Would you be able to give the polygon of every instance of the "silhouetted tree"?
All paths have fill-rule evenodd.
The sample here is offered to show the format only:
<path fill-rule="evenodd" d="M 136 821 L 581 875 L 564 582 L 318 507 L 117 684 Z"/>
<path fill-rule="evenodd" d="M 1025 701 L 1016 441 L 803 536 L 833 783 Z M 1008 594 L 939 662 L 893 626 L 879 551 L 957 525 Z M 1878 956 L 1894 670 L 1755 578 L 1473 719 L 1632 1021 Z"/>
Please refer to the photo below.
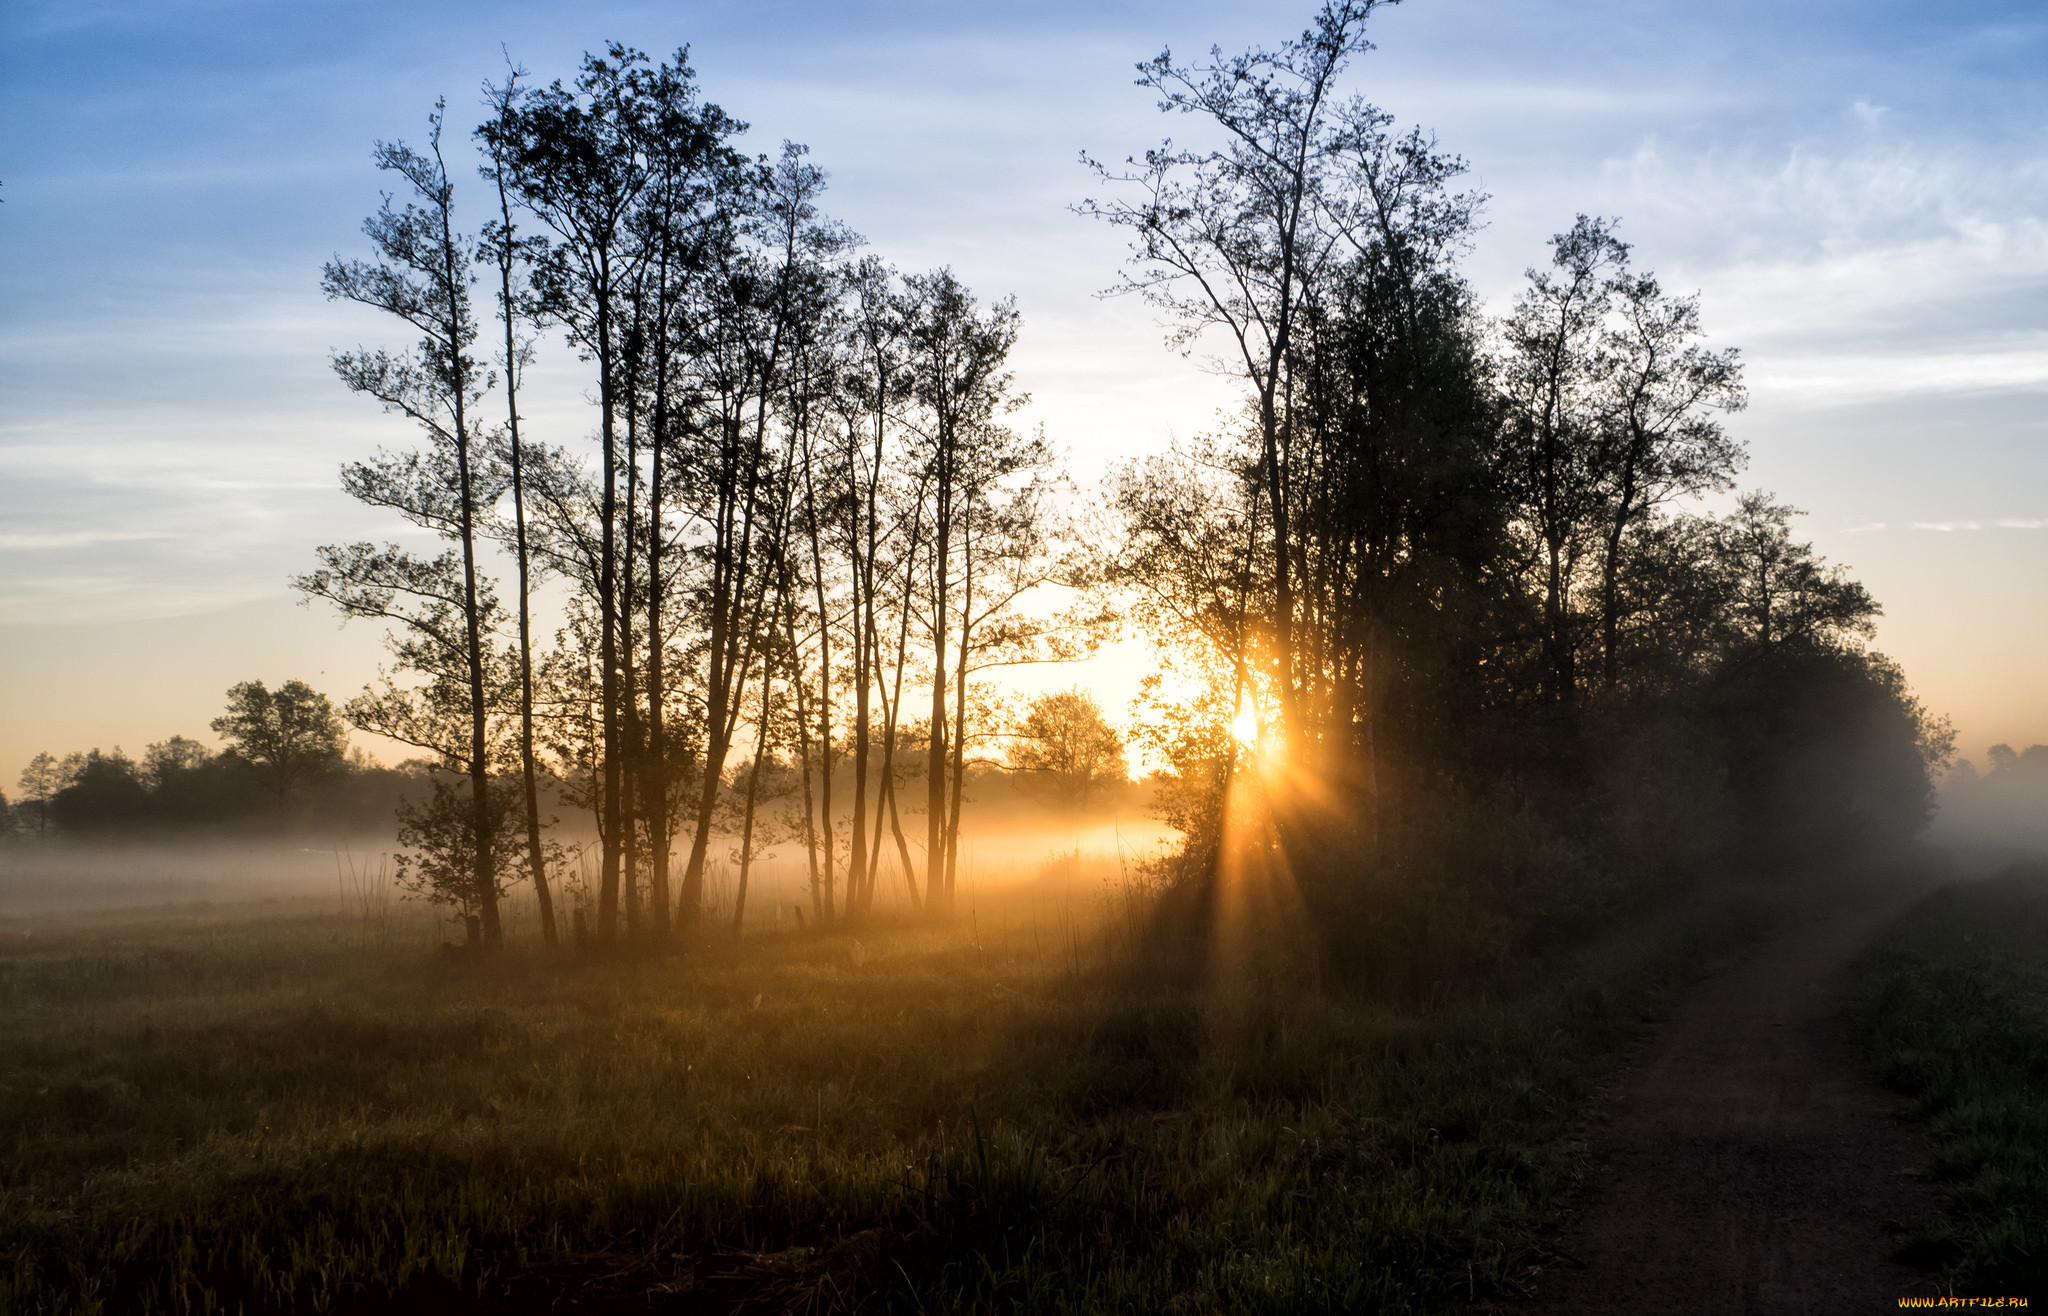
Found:
<path fill-rule="evenodd" d="M 488 452 L 477 407 L 492 378 L 471 353 L 479 330 L 470 300 L 479 245 L 453 224 L 454 191 L 441 151 L 442 104 L 430 116 L 430 151 L 422 155 L 401 143 L 376 145 L 377 166 L 405 178 L 415 199 L 395 210 L 390 199 L 363 226 L 379 255 L 375 261 L 329 261 L 322 286 L 329 298 L 353 301 L 391 314 L 421 334 L 416 352 L 400 355 L 364 349 L 337 354 L 332 364 L 345 385 L 415 422 L 428 436 L 427 450 L 385 455 L 344 468 L 343 488 L 369 506 L 388 508 L 455 544 L 451 551 L 429 560 L 391 543 L 323 547 L 320 569 L 296 580 L 300 590 L 333 603 L 347 617 L 396 622 L 404 629 L 389 641 L 404 670 L 426 675 L 430 684 L 420 691 L 386 680 L 381 690 L 350 702 L 350 715 L 361 726 L 430 750 L 462 768 L 470 777 L 473 863 L 492 864 L 499 847 L 489 839 L 494 659 L 490 646 L 499 608 L 476 560 L 482 519 L 503 488 L 503 476 Z M 497 874 L 480 869 L 473 875 L 486 941 L 498 945 Z"/>
<path fill-rule="evenodd" d="M 30 761 L 17 779 L 22 801 L 18 807 L 32 812 L 36 834 L 40 839 L 47 834 L 50 801 L 69 783 L 61 761 L 47 752 L 39 752 Z"/>
<path fill-rule="evenodd" d="M 1791 518 L 1803 513 L 1775 501 L 1770 493 L 1756 490 L 1742 495 L 1735 511 L 1720 521 L 1715 545 L 1730 585 L 1729 609 L 1740 636 L 1737 642 L 1744 661 L 1786 645 L 1813 644 L 1836 647 L 1846 640 L 1871 636 L 1881 609 L 1864 588 L 1838 567 L 1823 562 L 1811 545 L 1791 538 Z"/>
<path fill-rule="evenodd" d="M 1600 591 L 1602 684 L 1611 688 L 1618 680 L 1624 553 L 1631 529 L 1669 500 L 1727 487 L 1745 457 L 1714 417 L 1745 405 L 1737 350 L 1710 351 L 1700 343 L 1699 299 L 1665 295 L 1653 274 L 1623 271 L 1612 280 L 1613 322 L 1604 328 L 1592 367 L 1602 390 L 1598 465 L 1605 505 Z"/>
<path fill-rule="evenodd" d="M 501 174 L 509 178 L 521 202 L 555 236 L 534 267 L 536 303 L 595 364 L 599 411 L 601 497 L 592 574 L 597 607 L 600 696 L 602 845 L 599 902 L 599 935 L 613 935 L 618 909 L 622 839 L 628 820 L 625 804 L 618 529 L 619 430 L 625 365 L 621 305 L 635 265 L 630 219 L 650 181 L 646 107 L 638 92 L 646 57 L 617 44 L 604 57 L 586 56 L 573 87 L 557 82 L 519 96 L 479 129 Z"/>
<path fill-rule="evenodd" d="M 264 772 L 280 813 L 286 808 L 294 792 L 315 778 L 331 773 L 342 764 L 348 739 L 340 718 L 327 697 L 300 680 L 288 680 L 272 692 L 260 679 L 237 683 L 229 689 L 227 710 L 209 725 L 239 756 Z"/>
<path fill-rule="evenodd" d="M 1504 326 L 1507 347 L 1501 379 L 1509 410 L 1504 468 L 1520 515 L 1534 537 L 1539 551 L 1547 698 L 1569 704 L 1578 694 L 1577 651 L 1579 640 L 1572 590 L 1583 560 L 1591 550 L 1603 509 L 1603 471 L 1598 444 L 1603 422 L 1598 354 L 1600 335 L 1614 298 L 1614 278 L 1626 258 L 1626 246 L 1613 236 L 1613 223 L 1580 215 L 1571 230 L 1552 239 L 1552 270 L 1528 270 L 1529 283 Z"/>
<path fill-rule="evenodd" d="M 696 917 L 724 773 L 744 704 L 744 681 L 776 630 L 787 640 L 802 574 L 793 556 L 799 542 L 796 520 L 802 464 L 816 405 L 816 357 L 824 330 L 818 318 L 829 310 L 821 261 L 843 243 L 844 235 L 818 218 L 815 204 L 824 177 L 788 147 L 778 168 L 737 175 L 725 239 L 711 244 L 689 369 L 699 400 L 696 423 L 677 456 L 675 495 L 680 513 L 691 523 L 694 561 L 689 589 L 701 642 L 696 668 L 703 709 L 703 761 L 681 894 L 682 917 Z M 809 693 L 792 703 L 800 741 L 811 736 Z"/>
<path fill-rule="evenodd" d="M 495 264 L 499 277 L 497 304 L 504 340 L 501 364 L 507 411 L 504 460 L 512 496 L 511 544 L 516 567 L 519 748 L 528 865 L 536 895 L 544 943 L 553 948 L 559 939 L 541 831 L 534 715 L 534 661 L 531 628 L 531 604 L 535 578 L 534 555 L 529 542 L 525 482 L 525 446 L 521 439 L 519 403 L 520 377 L 530 357 L 530 344 L 522 341 L 519 330 L 529 308 L 518 282 L 520 268 L 536 254 L 532 244 L 521 240 L 513 218 L 510 181 L 505 166 L 506 141 L 502 136 L 484 138 L 493 155 L 482 172 L 495 185 L 499 219 L 485 227 L 479 255 Z M 513 112 L 519 97 L 518 81 L 523 71 L 513 67 L 501 84 L 486 86 L 491 102 L 500 120 Z"/>
<path fill-rule="evenodd" d="M 892 271 L 872 255 L 848 272 L 846 324 L 835 403 L 840 413 L 833 457 L 837 478 L 836 539 L 845 558 L 848 589 L 847 623 L 854 707 L 852 721 L 853 802 L 849 844 L 848 909 L 862 911 L 872 904 L 882 831 L 879 799 L 872 827 L 869 822 L 870 788 L 874 765 L 874 694 L 881 677 L 883 555 L 891 530 L 883 520 L 891 510 L 882 499 L 891 464 L 888 442 L 892 414 L 901 405 L 907 385 L 902 356 L 903 314 Z M 893 741 L 893 725 L 883 735 Z"/>
<path fill-rule="evenodd" d="M 1063 806 L 1074 807 L 1127 780 L 1123 738 L 1106 720 L 1092 695 L 1078 687 L 1064 691 L 1047 693 L 1034 699 L 1017 727 L 1008 757 L 1013 770 L 1038 778 L 1042 790 Z"/>
<path fill-rule="evenodd" d="M 492 815 L 480 830 L 473 820 L 473 802 L 468 791 L 452 785 L 437 774 L 430 777 L 426 799 L 407 799 L 399 805 L 398 843 L 407 849 L 395 858 L 396 882 L 403 889 L 436 903 L 452 906 L 462 914 L 473 934 L 480 930 L 485 911 L 494 909 L 507 893 L 508 886 L 499 875 L 518 871 L 524 839 L 515 819 L 523 806 L 520 788 L 501 777 L 490 779 L 488 803 Z M 473 850 L 480 834 L 498 851 L 479 860 Z M 488 891 L 476 887 L 479 874 L 492 874 L 499 885 Z"/>
<path fill-rule="evenodd" d="M 945 909 L 951 897 L 950 862 L 956 832 L 949 821 L 948 756 L 953 755 L 955 782 L 962 728 L 954 724 L 965 709 L 964 663 L 954 662 L 954 681 L 960 685 L 949 720 L 949 645 L 969 638 L 953 623 L 953 609 L 973 606 L 952 598 L 956 572 L 967 590 L 973 544 L 965 543 L 956 568 L 956 546 L 978 497 L 985 497 L 1000 474 L 1016 468 L 1015 440 L 997 421 L 1020 404 L 1007 363 L 1020 327 L 1013 300 L 1000 302 L 984 311 L 949 269 L 907 279 L 908 312 L 905 333 L 913 402 L 917 410 L 915 459 L 921 466 L 919 486 L 930 499 L 928 551 L 920 572 L 925 588 L 925 608 L 920 618 L 931 648 L 931 679 L 927 750 L 927 869 L 924 897 L 928 907 Z"/>
<path fill-rule="evenodd" d="M 144 773 L 154 788 L 161 789 L 170 780 L 179 774 L 197 772 L 208 766 L 214 759 L 213 752 L 196 740 L 180 735 L 174 735 L 165 741 L 153 743 L 146 748 L 142 764 Z"/>
<path fill-rule="evenodd" d="M 1090 161 L 1101 180 L 1135 190 L 1138 200 L 1084 201 L 1080 211 L 1134 232 L 1132 272 L 1121 286 L 1140 293 L 1167 312 L 1177 345 L 1190 346 L 1213 329 L 1228 341 L 1229 367 L 1250 386 L 1257 436 L 1258 476 L 1267 505 L 1270 550 L 1264 565 L 1272 596 L 1270 652 L 1282 739 L 1295 735 L 1295 618 L 1289 458 L 1288 371 L 1303 307 L 1341 254 L 1344 232 L 1360 220 L 1361 200 L 1347 158 L 1352 126 L 1370 107 L 1337 99 L 1336 81 L 1353 56 L 1371 48 L 1363 29 L 1378 0 L 1330 0 L 1298 39 L 1226 59 L 1215 49 L 1208 64 L 1177 65 L 1168 51 L 1138 66 L 1138 84 L 1158 93 L 1161 112 L 1197 117 L 1222 143 L 1205 149 L 1161 144 L 1119 172 Z"/>
<path fill-rule="evenodd" d="M 1866 591 L 1789 535 L 1789 512 L 1757 494 L 1715 519 L 1680 505 L 1729 484 L 1744 454 L 1721 420 L 1743 403 L 1739 356 L 1704 345 L 1699 304 L 1634 269 L 1612 222 L 1578 216 L 1502 323 L 1488 325 L 1458 268 L 1483 198 L 1455 189 L 1465 166 L 1420 129 L 1396 136 L 1385 113 L 1334 88 L 1372 6 L 1330 3 L 1298 42 L 1184 69 L 1165 55 L 1141 67 L 1141 83 L 1212 136 L 1201 150 L 1168 144 L 1099 177 L 1128 191 L 1079 209 L 1132 231 L 1133 261 L 1124 283 L 1165 310 L 1176 346 L 1220 340 L 1244 394 L 1220 433 L 1116 470 L 1109 508 L 1123 531 L 1097 564 L 1134 621 L 1162 642 L 1161 671 L 1147 680 L 1133 734 L 1170 767 L 1156 798 L 1187 841 L 1175 871 L 1205 884 L 1214 875 L 1247 718 L 1257 723 L 1263 768 L 1251 796 L 1290 801 L 1256 831 L 1302 890 L 1385 927 L 1424 914 L 1428 890 L 1518 919 L 1565 918 L 1654 873 L 1701 863 L 1737 844 L 1862 844 L 1906 834 L 1923 818 L 1929 767 L 1943 760 L 1944 734 L 1885 658 L 1864 648 L 1876 610 Z M 1545 846 L 1584 857 L 1535 882 L 1517 875 Z"/>
<path fill-rule="evenodd" d="M 69 773 L 69 780 L 49 801 L 49 813 L 60 829 L 68 833 L 110 839 L 146 818 L 148 804 L 146 790 L 133 760 L 117 746 L 109 753 L 96 748 L 82 755 Z"/>
<path fill-rule="evenodd" d="M 2048 745 L 2034 744 L 2016 752 L 2009 744 L 2001 743 L 1990 746 L 1987 751 L 1987 757 L 1991 765 L 1987 780 L 1993 777 L 2006 778 L 2016 781 L 2024 779 L 2037 779 L 2048 780 Z"/>

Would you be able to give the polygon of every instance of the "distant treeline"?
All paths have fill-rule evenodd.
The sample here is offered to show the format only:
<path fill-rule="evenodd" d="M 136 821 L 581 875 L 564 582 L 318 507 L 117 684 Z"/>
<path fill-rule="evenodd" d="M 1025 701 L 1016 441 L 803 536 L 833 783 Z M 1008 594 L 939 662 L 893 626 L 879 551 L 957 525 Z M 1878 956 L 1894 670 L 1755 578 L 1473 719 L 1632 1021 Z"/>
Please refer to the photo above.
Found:
<path fill-rule="evenodd" d="M 281 806 L 263 769 L 232 750 L 214 752 L 187 737 L 177 736 L 148 746 L 138 760 L 118 747 L 50 756 L 54 788 L 45 799 L 18 793 L 4 813 L 7 834 L 17 838 L 110 841 L 199 833 L 242 835 L 280 832 L 316 832 L 324 836 L 387 833 L 399 799 L 423 791 L 429 767 L 416 759 L 391 768 L 358 753 L 311 777 Z"/>
<path fill-rule="evenodd" d="M 18 798 L 0 814 L 8 834 L 18 838 L 112 841 L 188 833 L 237 834 L 292 832 L 352 835 L 387 831 L 402 799 L 421 794 L 431 766 L 420 759 L 389 768 L 347 747 L 346 730 L 327 697 L 294 679 L 271 691 L 261 680 L 234 685 L 225 711 L 210 727 L 227 744 L 218 752 L 183 734 L 147 746 L 139 761 L 119 748 L 36 755 L 18 779 Z"/>
<path fill-rule="evenodd" d="M 2035 744 L 2020 751 L 2001 743 L 1988 749 L 1988 767 L 1981 772 L 1967 760 L 1956 764 L 1941 783 L 1940 840 L 1981 853 L 1987 851 L 2039 855 L 2048 851 L 2048 745 Z"/>
<path fill-rule="evenodd" d="M 228 711 L 211 726 L 229 744 L 219 751 L 183 734 L 148 745 L 138 760 L 120 748 L 38 754 L 20 775 L 14 800 L 0 792 L 0 839 L 109 842 L 196 835 L 312 834 L 327 837 L 385 833 L 432 796 L 439 766 L 423 758 L 387 766 L 348 745 L 344 725 L 328 697 L 295 680 L 271 691 L 255 680 L 232 688 Z M 1015 717 L 1003 760 L 969 759 L 970 799 L 996 809 L 1039 804 L 1069 810 L 1100 804 L 1130 804 L 1145 793 L 1127 779 L 1121 739 L 1084 692 L 1066 691 L 1040 696 Z M 796 763 L 771 755 L 742 769 L 757 803 L 757 839 L 763 845 L 802 839 L 801 819 L 793 815 L 803 784 Z M 923 751 L 907 749 L 896 767 L 905 778 L 923 774 Z M 548 775 L 539 782 L 543 807 L 556 806 L 562 783 Z M 842 779 L 850 775 L 849 765 L 835 764 Z M 737 821 L 729 807 L 720 824 Z"/>

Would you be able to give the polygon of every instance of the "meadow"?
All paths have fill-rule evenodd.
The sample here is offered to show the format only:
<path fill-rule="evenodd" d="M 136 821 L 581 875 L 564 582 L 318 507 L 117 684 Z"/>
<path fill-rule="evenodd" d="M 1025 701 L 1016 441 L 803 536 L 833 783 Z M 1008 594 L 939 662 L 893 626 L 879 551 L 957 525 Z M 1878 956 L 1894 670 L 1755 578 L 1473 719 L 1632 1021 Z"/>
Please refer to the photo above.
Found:
<path fill-rule="evenodd" d="M 972 888 L 952 921 L 890 913 L 857 927 L 705 934 L 677 953 L 548 953 L 520 938 L 495 958 L 438 948 L 439 927 L 410 904 L 299 902 L 0 923 L 0 1310 L 61 1312 L 636 1311 L 1451 1311 L 1510 1295 L 1536 1264 L 1576 1172 L 1576 1129 L 1603 1074 L 1680 990 L 1768 930 L 1842 893 L 1796 886 L 1717 887 L 1562 952 L 1398 1003 L 1259 972 L 1222 981 L 1208 952 L 1160 943 L 1146 890 L 1069 860 L 1030 880 Z"/>
<path fill-rule="evenodd" d="M 2048 869 L 2037 862 L 2013 866 L 1995 878 L 1945 888 L 1920 903 L 1862 960 L 1855 1021 L 1878 1076 L 1910 1099 L 1926 1125 L 1932 1154 L 1924 1171 L 1943 1189 L 1946 1209 L 1940 1218 L 1914 1222 L 1908 1247 L 1918 1260 L 1941 1271 L 1955 1293 L 2048 1296 L 2048 1107 L 2041 1096 L 2048 1083 Z"/>

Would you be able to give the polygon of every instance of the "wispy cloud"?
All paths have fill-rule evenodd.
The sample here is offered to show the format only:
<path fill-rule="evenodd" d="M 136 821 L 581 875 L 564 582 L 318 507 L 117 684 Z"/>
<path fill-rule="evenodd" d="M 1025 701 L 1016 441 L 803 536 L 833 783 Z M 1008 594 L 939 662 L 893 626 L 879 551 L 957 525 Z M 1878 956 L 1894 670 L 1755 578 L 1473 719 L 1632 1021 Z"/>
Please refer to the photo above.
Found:
<path fill-rule="evenodd" d="M 45 551 L 73 549 L 103 544 L 171 539 L 169 534 L 135 531 L 86 530 L 44 532 L 0 532 L 0 551 Z"/>
<path fill-rule="evenodd" d="M 1965 520 L 1934 522 L 1913 522 L 1910 527 L 1915 530 L 1939 532 L 1977 531 L 1989 528 L 1998 529 L 2025 530 L 2048 529 L 2048 518 L 2003 518 L 1992 521 Z"/>
<path fill-rule="evenodd" d="M 1874 532 L 1886 530 L 1886 523 L 1880 521 L 1844 528 L 1840 533 L 1853 534 Z"/>

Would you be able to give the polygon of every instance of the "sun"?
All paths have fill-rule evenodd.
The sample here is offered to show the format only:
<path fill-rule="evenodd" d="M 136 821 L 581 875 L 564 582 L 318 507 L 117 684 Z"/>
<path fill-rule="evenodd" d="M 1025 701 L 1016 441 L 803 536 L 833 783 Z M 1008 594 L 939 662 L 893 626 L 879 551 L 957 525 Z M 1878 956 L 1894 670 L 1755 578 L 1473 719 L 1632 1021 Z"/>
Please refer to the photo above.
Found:
<path fill-rule="evenodd" d="M 1230 730 L 1241 747 L 1252 748 L 1257 745 L 1259 738 L 1259 721 L 1254 707 L 1247 703 L 1232 720 Z"/>

